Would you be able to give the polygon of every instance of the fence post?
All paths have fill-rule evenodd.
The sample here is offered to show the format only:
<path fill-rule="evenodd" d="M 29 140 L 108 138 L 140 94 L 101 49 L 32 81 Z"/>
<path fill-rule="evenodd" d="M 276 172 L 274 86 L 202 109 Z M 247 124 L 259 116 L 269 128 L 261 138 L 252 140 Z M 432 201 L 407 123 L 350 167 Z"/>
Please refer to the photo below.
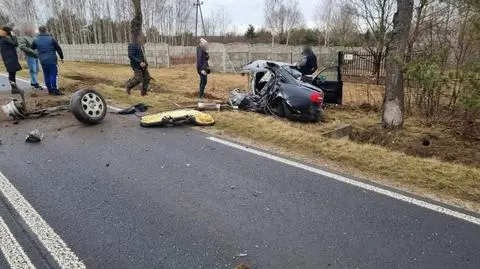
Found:
<path fill-rule="evenodd" d="M 112 52 L 113 58 L 113 64 L 116 64 L 116 48 L 115 43 L 111 43 Z"/>
<path fill-rule="evenodd" d="M 252 60 L 252 55 L 251 51 L 252 49 L 252 45 L 250 44 L 248 44 L 248 56 L 247 63 L 250 63 Z"/>
<path fill-rule="evenodd" d="M 223 73 L 226 73 L 227 71 L 227 49 L 225 45 L 223 45 L 223 49 L 224 47 L 223 52 Z"/>
<path fill-rule="evenodd" d="M 167 67 L 169 68 L 171 67 L 170 58 L 170 46 L 171 45 L 167 44 L 167 49 L 166 53 L 167 61 Z"/>

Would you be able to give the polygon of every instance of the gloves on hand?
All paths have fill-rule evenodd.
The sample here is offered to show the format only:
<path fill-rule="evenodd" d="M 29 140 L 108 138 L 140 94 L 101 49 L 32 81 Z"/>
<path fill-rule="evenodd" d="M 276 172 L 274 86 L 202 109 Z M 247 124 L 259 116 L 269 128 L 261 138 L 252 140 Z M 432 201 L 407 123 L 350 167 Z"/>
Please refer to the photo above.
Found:
<path fill-rule="evenodd" d="M 200 73 L 205 76 L 207 75 L 207 72 L 205 70 L 201 70 L 201 72 Z"/>

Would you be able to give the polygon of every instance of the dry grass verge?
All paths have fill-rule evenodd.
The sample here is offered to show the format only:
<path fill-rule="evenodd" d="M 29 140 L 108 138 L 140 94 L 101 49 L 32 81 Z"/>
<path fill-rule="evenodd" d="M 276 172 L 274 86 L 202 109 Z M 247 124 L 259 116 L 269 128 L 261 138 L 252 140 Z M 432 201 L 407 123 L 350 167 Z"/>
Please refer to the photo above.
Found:
<path fill-rule="evenodd" d="M 344 100 L 347 106 L 327 111 L 325 121 L 318 124 L 309 124 L 295 123 L 268 116 L 244 112 L 215 112 L 216 126 L 207 130 L 278 150 L 282 152 L 300 157 L 317 164 L 328 165 L 339 170 L 378 181 L 390 185 L 467 207 L 472 210 L 480 211 L 480 169 L 474 165 L 457 164 L 436 159 L 410 156 L 393 147 L 368 144 L 368 139 L 357 139 L 360 143 L 327 139 L 319 134 L 331 127 L 344 122 L 353 123 L 357 131 L 376 125 L 379 119 L 378 108 L 382 98 L 380 89 L 372 85 L 356 85 L 346 83 L 345 88 Z M 123 85 L 132 73 L 129 67 L 113 65 L 81 63 L 67 63 L 61 66 L 60 84 L 69 91 L 84 86 L 97 88 L 111 102 L 121 106 L 140 102 L 144 102 L 154 106 L 152 113 L 175 108 L 179 105 L 195 104 L 198 79 L 193 67 L 181 66 L 170 69 L 152 69 L 151 74 L 155 79 L 153 92 L 146 98 L 142 98 L 137 91 L 130 96 L 124 94 Z M 246 88 L 246 78 L 233 74 L 213 74 L 209 79 L 208 92 L 212 98 L 227 99 L 230 88 Z M 422 134 L 434 132 L 421 127 L 413 118 L 406 122 L 405 132 Z M 371 104 L 358 109 L 359 105 L 367 102 Z M 26 77 L 27 73 L 23 70 L 21 75 Z"/>

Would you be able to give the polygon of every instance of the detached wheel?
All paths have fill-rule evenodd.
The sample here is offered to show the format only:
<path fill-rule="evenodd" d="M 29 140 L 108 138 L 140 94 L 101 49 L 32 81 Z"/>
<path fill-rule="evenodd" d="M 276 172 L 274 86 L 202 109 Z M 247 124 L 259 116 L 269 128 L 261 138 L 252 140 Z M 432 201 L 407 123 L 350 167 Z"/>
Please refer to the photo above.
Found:
<path fill-rule="evenodd" d="M 85 124 L 92 125 L 98 124 L 105 118 L 107 111 L 107 105 L 102 95 L 95 90 L 91 89 L 83 89 L 76 92 L 72 95 L 70 104 L 72 113 L 73 113 L 76 119 Z"/>

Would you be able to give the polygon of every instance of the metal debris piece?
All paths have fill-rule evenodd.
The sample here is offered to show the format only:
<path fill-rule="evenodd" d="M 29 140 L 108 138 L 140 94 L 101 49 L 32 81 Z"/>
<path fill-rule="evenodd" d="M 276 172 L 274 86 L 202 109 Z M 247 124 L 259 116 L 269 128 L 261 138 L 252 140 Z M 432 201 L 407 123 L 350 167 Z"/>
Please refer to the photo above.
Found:
<path fill-rule="evenodd" d="M 199 102 L 198 105 L 198 110 L 202 111 L 209 110 L 213 110 L 220 111 L 221 109 L 221 104 L 217 103 L 209 103 Z"/>
<path fill-rule="evenodd" d="M 0 107 L 4 114 L 15 119 L 22 119 L 26 117 L 25 115 L 26 113 L 25 108 L 25 103 L 14 99 L 5 105 L 4 105 Z"/>
<path fill-rule="evenodd" d="M 241 253 L 236 256 L 238 257 L 245 257 L 249 255 L 246 253 Z"/>
<path fill-rule="evenodd" d="M 31 131 L 26 138 L 26 142 L 37 143 L 43 140 L 43 133 L 42 133 L 37 129 L 32 131 Z"/>

